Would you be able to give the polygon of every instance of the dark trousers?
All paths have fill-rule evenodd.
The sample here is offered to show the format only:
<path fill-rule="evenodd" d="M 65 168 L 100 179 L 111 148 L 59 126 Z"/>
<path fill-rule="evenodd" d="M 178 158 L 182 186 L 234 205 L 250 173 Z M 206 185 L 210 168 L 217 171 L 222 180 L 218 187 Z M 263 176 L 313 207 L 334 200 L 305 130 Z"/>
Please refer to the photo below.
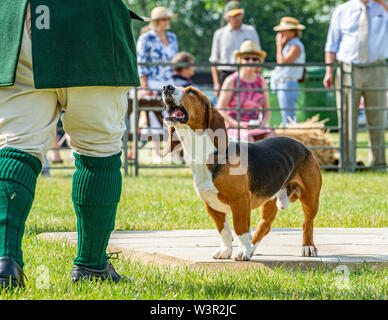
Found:
<path fill-rule="evenodd" d="M 229 71 L 223 70 L 219 70 L 218 73 L 219 77 L 219 81 L 222 88 L 222 85 L 224 81 L 227 77 L 235 72 L 236 71 Z"/>

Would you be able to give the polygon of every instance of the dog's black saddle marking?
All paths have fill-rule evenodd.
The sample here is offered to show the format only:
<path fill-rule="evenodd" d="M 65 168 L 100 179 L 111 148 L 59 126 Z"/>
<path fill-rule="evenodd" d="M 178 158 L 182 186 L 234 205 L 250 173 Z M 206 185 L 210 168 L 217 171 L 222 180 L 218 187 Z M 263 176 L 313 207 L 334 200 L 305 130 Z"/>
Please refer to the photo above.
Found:
<path fill-rule="evenodd" d="M 242 157 L 246 157 L 246 150 L 248 150 L 248 174 L 250 178 L 250 188 L 251 192 L 259 196 L 270 197 L 277 193 L 287 182 L 294 175 L 297 168 L 311 153 L 303 144 L 293 139 L 285 137 L 272 137 L 253 143 L 230 143 L 226 151 L 226 158 L 228 161 L 228 153 L 231 148 L 235 148 L 236 154 Z M 218 175 L 222 168 L 223 164 L 215 164 L 208 166 L 212 173 L 213 179 Z M 225 156 L 216 153 L 215 158 Z"/>

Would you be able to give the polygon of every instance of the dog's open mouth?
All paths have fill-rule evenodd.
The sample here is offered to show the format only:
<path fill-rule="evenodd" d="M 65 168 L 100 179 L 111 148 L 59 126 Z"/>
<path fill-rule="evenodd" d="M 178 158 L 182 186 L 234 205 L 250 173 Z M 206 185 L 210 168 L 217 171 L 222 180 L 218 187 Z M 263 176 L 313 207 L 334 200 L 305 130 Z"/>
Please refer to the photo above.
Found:
<path fill-rule="evenodd" d="M 180 107 L 175 107 L 170 110 L 172 111 L 169 111 L 165 118 L 166 120 L 175 122 L 186 123 L 188 120 L 188 115 L 186 111 L 183 107 L 179 106 Z"/>

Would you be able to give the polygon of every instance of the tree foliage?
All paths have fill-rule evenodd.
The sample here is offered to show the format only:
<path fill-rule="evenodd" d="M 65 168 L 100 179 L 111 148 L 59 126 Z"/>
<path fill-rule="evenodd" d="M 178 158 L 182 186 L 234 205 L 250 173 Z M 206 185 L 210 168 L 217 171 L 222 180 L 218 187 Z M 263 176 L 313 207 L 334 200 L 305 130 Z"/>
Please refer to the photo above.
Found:
<path fill-rule="evenodd" d="M 283 0 L 279 1 L 265 0 L 241 0 L 242 5 L 245 9 L 244 23 L 255 26 L 259 34 L 263 50 L 267 50 L 268 56 L 267 61 L 275 61 L 275 33 L 272 28 L 279 23 L 281 16 L 292 16 L 298 18 L 306 27 L 302 40 L 305 44 L 307 61 L 323 61 L 323 52 L 331 13 L 335 6 L 344 1 L 326 0 Z M 178 37 L 180 50 L 188 51 L 194 55 L 197 61 L 207 62 L 210 54 L 212 39 L 214 32 L 223 25 L 223 8 L 227 0 L 127 0 L 128 6 L 141 15 L 149 17 L 153 7 L 161 5 L 180 15 L 171 21 L 171 29 Z M 141 28 L 147 24 L 135 21 L 134 26 L 136 36 L 138 36 Z"/>

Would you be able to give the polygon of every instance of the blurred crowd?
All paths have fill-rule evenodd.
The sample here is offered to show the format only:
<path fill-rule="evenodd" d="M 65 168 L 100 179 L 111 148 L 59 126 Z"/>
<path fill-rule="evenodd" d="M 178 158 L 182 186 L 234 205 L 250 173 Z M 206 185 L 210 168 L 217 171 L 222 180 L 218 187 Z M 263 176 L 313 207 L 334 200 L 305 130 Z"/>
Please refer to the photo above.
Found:
<path fill-rule="evenodd" d="M 332 15 L 325 48 L 325 63 L 330 64 L 337 62 L 343 63 L 343 70 L 349 73 L 353 66 L 354 78 L 349 74 L 345 73 L 342 80 L 340 69 L 335 70 L 333 66 L 327 66 L 323 84 L 328 89 L 339 88 L 341 81 L 343 85 L 357 87 L 354 104 L 349 103 L 350 88 L 337 93 L 337 111 L 343 105 L 343 112 L 338 118 L 343 117 L 345 140 L 345 161 L 350 161 L 351 151 L 347 143 L 351 140 L 349 127 L 357 128 L 360 102 L 364 109 L 370 136 L 370 165 L 385 166 L 385 141 L 384 130 L 387 110 L 380 108 L 387 105 L 387 96 L 384 90 L 377 91 L 372 89 L 387 87 L 387 68 L 380 65 L 388 58 L 388 6 L 385 1 L 351 0 L 337 6 Z M 224 117 L 230 140 L 238 139 L 251 142 L 275 135 L 269 125 L 271 115 L 268 85 L 262 74 L 262 69 L 259 65 L 264 63 L 267 55 L 261 46 L 259 33 L 253 26 L 243 23 L 244 9 L 239 1 L 229 1 L 225 6 L 223 17 L 226 24 L 214 33 L 209 60 L 212 65 L 211 71 L 215 100 L 214 105 Z M 164 85 L 171 84 L 182 87 L 197 86 L 191 79 L 195 73 L 195 57 L 188 52 L 180 51 L 178 38 L 170 29 L 170 21 L 178 16 L 168 11 L 165 7 L 154 7 L 149 18 L 144 19 L 150 23 L 142 28 L 137 43 L 137 53 L 141 86 L 140 99 L 157 99 Z M 306 51 L 301 36 L 306 27 L 297 18 L 286 16 L 273 28 L 276 47 L 276 66 L 270 78 L 270 90 L 276 93 L 283 126 L 287 127 L 290 121 L 296 122 L 296 106 L 300 92 L 299 85 L 305 80 L 306 72 Z M 160 118 L 152 111 L 140 113 L 139 124 L 144 134 L 155 135 L 163 135 L 163 130 Z M 158 139 L 152 139 L 153 161 L 160 162 L 160 143 Z M 58 152 L 60 138 L 54 142 L 51 161 L 55 163 L 63 162 Z M 157 65 L 158 63 L 184 64 L 180 66 Z M 236 110 L 239 102 L 241 109 L 240 116 Z M 133 157 L 133 152 L 129 152 L 128 158 Z M 238 89 L 243 89 L 238 96 Z M 352 112 L 358 116 L 351 117 Z"/>
<path fill-rule="evenodd" d="M 349 90 L 345 90 L 343 101 L 337 93 L 337 104 L 344 103 L 344 124 L 346 141 L 350 139 L 350 126 L 358 126 L 353 121 L 357 122 L 358 117 L 349 117 L 350 111 L 358 114 L 359 102 L 362 96 L 368 126 L 378 128 L 369 130 L 370 136 L 370 165 L 386 165 L 384 131 L 386 112 L 382 107 L 387 105 L 386 91 L 372 89 L 386 87 L 387 79 L 387 68 L 379 65 L 388 58 L 388 6 L 385 1 L 351 0 L 337 6 L 332 15 L 325 48 L 325 62 L 329 64 L 340 62 L 346 72 L 354 65 L 355 76 L 351 84 L 351 75 L 346 75 L 342 81 L 357 88 L 354 107 L 348 103 Z M 224 12 L 225 25 L 214 33 L 209 61 L 213 64 L 211 71 L 215 97 L 218 97 L 216 106 L 224 116 L 229 135 L 233 140 L 237 135 L 237 92 L 229 89 L 244 89 L 240 94 L 240 140 L 255 141 L 275 134 L 268 126 L 271 116 L 267 84 L 261 73 L 262 68 L 254 65 L 264 63 L 267 53 L 261 47 L 259 34 L 254 27 L 243 23 L 244 9 L 239 1 L 230 1 L 225 5 Z M 306 53 L 301 34 L 306 28 L 297 18 L 285 16 L 273 29 L 276 46 L 276 67 L 271 77 L 270 88 L 276 92 L 283 124 L 286 128 L 291 120 L 296 121 L 296 105 L 299 95 L 299 83 L 304 81 L 306 70 Z M 137 42 L 138 63 L 194 63 L 195 59 L 191 54 L 179 51 L 178 38 L 170 29 L 170 20 L 177 17 L 177 14 L 171 13 L 164 7 L 155 7 L 147 19 L 150 24 L 143 28 Z M 195 71 L 193 66 L 174 68 L 169 66 L 141 65 L 138 70 L 141 78 L 142 98 L 155 98 L 164 85 L 171 83 L 183 87 L 194 84 L 191 78 Z M 327 66 L 323 84 L 328 90 L 340 86 L 338 68 L 336 81 L 333 66 Z M 153 112 L 148 112 L 149 125 L 155 128 L 162 128 Z M 350 151 L 346 142 L 345 148 L 346 161 L 348 161 Z M 158 158 L 158 150 L 153 157 Z M 237 70 L 236 63 L 242 66 Z"/>

